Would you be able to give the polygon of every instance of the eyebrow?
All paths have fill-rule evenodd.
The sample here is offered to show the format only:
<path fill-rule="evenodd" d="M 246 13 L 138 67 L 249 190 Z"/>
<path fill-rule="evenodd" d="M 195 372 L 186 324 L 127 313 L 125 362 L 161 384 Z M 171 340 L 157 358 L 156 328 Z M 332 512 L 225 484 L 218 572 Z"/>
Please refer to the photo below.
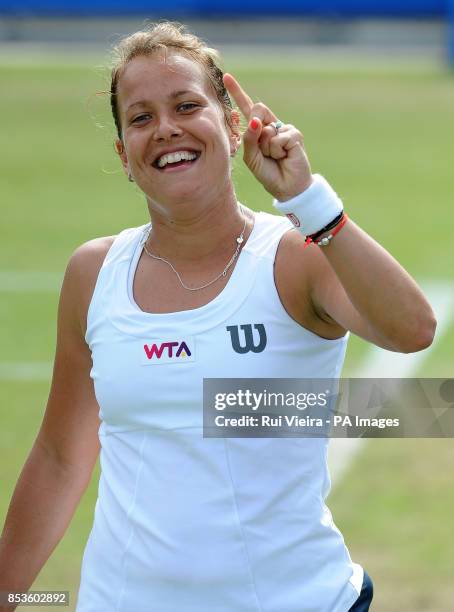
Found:
<path fill-rule="evenodd" d="M 177 91 L 171 92 L 168 97 L 168 98 L 172 100 L 183 96 L 187 94 L 190 94 L 197 95 L 196 92 L 188 90 L 179 90 Z M 141 105 L 145 105 L 150 101 L 144 100 L 141 100 L 134 102 L 125 109 L 128 111 L 135 106 Z"/>

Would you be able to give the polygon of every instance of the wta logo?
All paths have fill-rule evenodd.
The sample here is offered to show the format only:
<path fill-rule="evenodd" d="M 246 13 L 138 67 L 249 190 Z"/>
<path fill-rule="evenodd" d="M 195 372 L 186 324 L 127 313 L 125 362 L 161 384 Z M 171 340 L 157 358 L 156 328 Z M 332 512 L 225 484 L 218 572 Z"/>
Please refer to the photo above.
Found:
<path fill-rule="evenodd" d="M 160 341 L 152 340 L 142 345 L 142 364 L 177 363 L 194 360 L 194 341 L 190 339 L 179 341 Z"/>

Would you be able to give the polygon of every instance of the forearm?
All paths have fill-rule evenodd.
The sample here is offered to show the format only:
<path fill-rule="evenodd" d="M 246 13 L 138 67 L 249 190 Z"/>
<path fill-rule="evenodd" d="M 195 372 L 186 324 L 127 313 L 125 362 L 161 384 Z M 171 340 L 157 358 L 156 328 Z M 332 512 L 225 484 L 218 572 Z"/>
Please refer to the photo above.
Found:
<path fill-rule="evenodd" d="M 75 469 L 65 468 L 36 441 L 21 474 L 12 497 L 0 543 L 0 591 L 27 591 L 65 532 L 80 499 L 89 481 L 89 475 L 77 474 Z"/>
<path fill-rule="evenodd" d="M 419 341 L 421 345 L 430 344 L 436 323 L 431 307 L 415 282 L 400 264 L 381 246 L 350 219 L 341 231 L 333 238 L 327 247 L 319 247 L 330 264 L 351 302 L 363 319 L 394 346 L 396 350 L 404 350 Z"/>

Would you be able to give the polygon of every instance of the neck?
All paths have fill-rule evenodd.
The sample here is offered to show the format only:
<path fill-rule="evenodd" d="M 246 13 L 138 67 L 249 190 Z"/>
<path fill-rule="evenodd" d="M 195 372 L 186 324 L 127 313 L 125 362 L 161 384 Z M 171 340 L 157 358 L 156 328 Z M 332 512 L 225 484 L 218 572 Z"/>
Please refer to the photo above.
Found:
<path fill-rule="evenodd" d="M 183 261 L 187 263 L 194 262 L 217 255 L 222 256 L 236 247 L 236 238 L 242 233 L 245 218 L 243 213 L 238 205 L 233 188 L 227 196 L 205 204 L 198 202 L 185 202 L 185 204 L 169 207 L 152 201 L 148 202 L 152 226 L 152 230 L 148 239 L 147 244 L 154 254 L 170 259 L 174 262 Z M 251 223 L 248 218 L 246 228 Z"/>

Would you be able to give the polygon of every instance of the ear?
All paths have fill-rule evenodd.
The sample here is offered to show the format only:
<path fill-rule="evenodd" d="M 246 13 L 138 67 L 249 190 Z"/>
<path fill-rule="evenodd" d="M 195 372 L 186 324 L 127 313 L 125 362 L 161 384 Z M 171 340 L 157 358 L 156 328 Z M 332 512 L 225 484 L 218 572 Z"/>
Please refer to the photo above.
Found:
<path fill-rule="evenodd" d="M 240 113 L 236 110 L 234 108 L 231 112 L 231 124 L 230 129 L 231 133 L 230 138 L 230 143 L 231 155 L 234 155 L 240 146 L 241 144 L 240 118 Z"/>
<path fill-rule="evenodd" d="M 119 139 L 118 138 L 115 142 L 115 149 L 120 158 L 126 176 L 129 176 L 129 164 L 128 160 L 123 141 Z"/>

